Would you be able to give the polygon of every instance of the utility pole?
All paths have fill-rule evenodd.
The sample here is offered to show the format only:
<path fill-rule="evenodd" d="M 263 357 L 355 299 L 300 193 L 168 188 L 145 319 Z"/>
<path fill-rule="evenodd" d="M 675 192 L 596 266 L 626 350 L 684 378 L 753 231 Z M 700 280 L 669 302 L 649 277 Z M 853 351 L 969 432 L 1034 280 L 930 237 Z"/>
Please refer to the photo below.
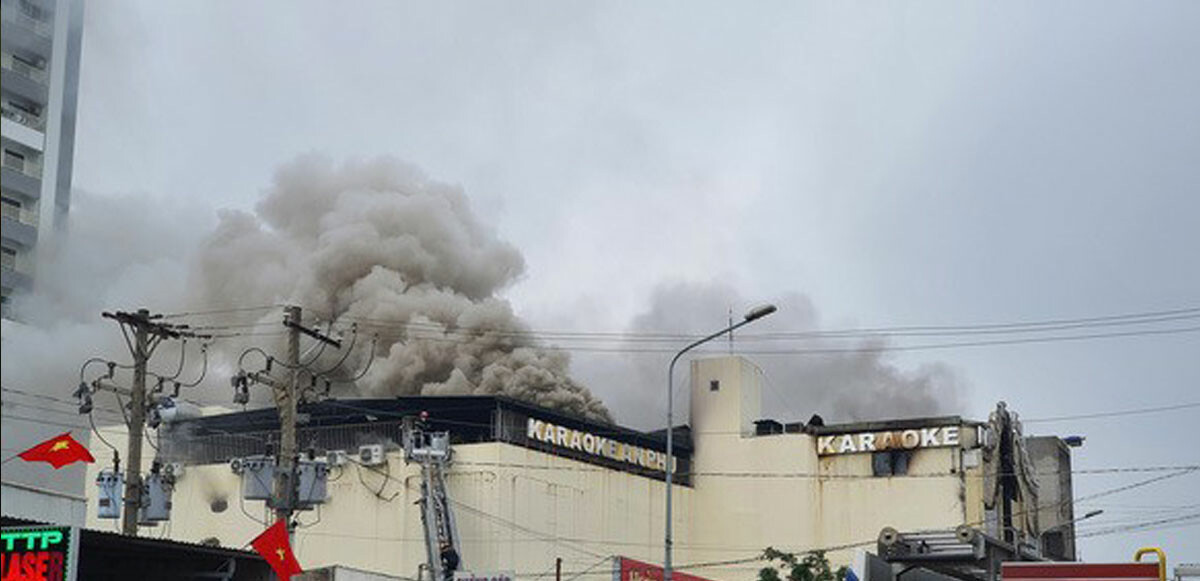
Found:
<path fill-rule="evenodd" d="M 555 577 L 556 581 L 562 581 L 562 558 L 557 556 L 555 567 Z"/>
<path fill-rule="evenodd" d="M 301 323 L 301 307 L 288 305 L 285 309 L 285 318 L 284 325 L 289 328 L 287 354 L 287 365 L 291 373 L 291 377 L 282 388 L 274 390 L 277 407 L 279 411 L 281 430 L 280 446 L 274 485 L 274 495 L 277 503 L 275 509 L 276 519 L 284 521 L 291 530 L 290 520 L 295 503 L 295 468 L 297 452 L 296 432 L 297 406 L 297 394 L 299 379 L 299 346 Z"/>
<path fill-rule="evenodd" d="M 284 520 L 290 532 L 292 528 L 291 517 L 297 506 L 298 487 L 297 411 L 302 366 L 300 360 L 300 335 L 303 334 L 340 349 L 341 343 L 315 330 L 302 326 L 302 309 L 298 306 L 287 306 L 285 310 L 284 326 L 288 328 L 287 365 L 291 377 L 281 386 L 276 383 L 273 387 L 280 420 L 280 445 L 274 483 L 275 514 L 277 520 Z"/>
<path fill-rule="evenodd" d="M 190 336 L 195 334 L 180 331 L 174 326 L 155 322 L 156 316 L 152 316 L 147 309 L 139 309 L 136 313 L 120 312 L 112 313 L 104 312 L 101 316 L 117 321 L 121 326 L 134 362 L 133 384 L 130 393 L 130 410 L 122 520 L 122 534 L 136 537 L 138 530 L 138 513 L 141 506 L 143 487 L 141 475 L 143 435 L 147 408 L 146 385 L 147 363 L 157 346 L 165 339 L 175 339 L 185 335 Z M 126 330 L 127 326 L 132 333 L 132 340 Z"/>

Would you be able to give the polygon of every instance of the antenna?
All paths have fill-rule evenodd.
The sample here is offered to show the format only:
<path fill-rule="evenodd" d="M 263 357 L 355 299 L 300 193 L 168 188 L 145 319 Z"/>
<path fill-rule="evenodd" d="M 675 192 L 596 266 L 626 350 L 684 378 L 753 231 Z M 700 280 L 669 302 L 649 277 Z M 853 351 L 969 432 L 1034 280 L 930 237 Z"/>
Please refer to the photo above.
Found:
<path fill-rule="evenodd" d="M 728 323 L 729 327 L 728 336 L 728 344 L 729 356 L 734 354 L 733 340 L 734 342 L 733 329 L 734 323 L 732 313 L 732 306 L 728 306 Z"/>

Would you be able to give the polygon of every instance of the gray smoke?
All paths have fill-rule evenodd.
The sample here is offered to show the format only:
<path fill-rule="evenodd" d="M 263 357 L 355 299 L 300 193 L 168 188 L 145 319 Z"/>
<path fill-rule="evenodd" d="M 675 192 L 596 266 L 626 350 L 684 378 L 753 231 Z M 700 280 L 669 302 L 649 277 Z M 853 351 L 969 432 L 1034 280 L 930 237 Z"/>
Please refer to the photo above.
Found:
<path fill-rule="evenodd" d="M 72 195 L 72 207 L 66 231 L 40 234 L 39 248 L 47 257 L 37 267 L 35 292 L 18 294 L 10 307 L 17 322 L 3 320 L 3 365 L 0 370 L 3 387 L 3 441 L 7 455 L 71 428 L 76 438 L 87 439 L 90 430 L 86 416 L 79 416 L 72 394 L 78 384 L 81 363 L 96 356 L 127 364 L 131 358 L 117 325 L 100 317 L 101 311 L 170 305 L 176 309 L 186 290 L 187 258 L 197 239 L 189 233 L 209 226 L 196 218 L 210 214 L 192 201 L 163 199 L 141 194 L 102 196 L 76 189 Z M 56 471 L 43 464 L 10 462 L 3 465 L 4 480 L 82 495 L 84 467 L 76 465 Z M 116 395 L 106 393 L 96 395 L 94 419 L 100 427 L 123 422 Z M 170 375 L 177 364 L 178 346 L 164 346 L 150 370 Z M 90 446 L 99 463 L 111 462 L 111 451 L 92 436 Z M 89 371 L 88 379 L 94 379 L 100 372 L 95 365 Z M 128 386 L 129 374 L 120 374 L 117 381 Z"/>
<path fill-rule="evenodd" d="M 779 307 L 779 312 L 735 334 L 732 352 L 745 354 L 764 369 L 763 414 L 782 420 L 806 420 L 814 412 L 833 422 L 910 417 L 957 412 L 964 401 L 965 381 L 955 370 L 942 363 L 927 363 L 905 370 L 878 348 L 887 345 L 884 339 L 839 340 L 824 338 L 785 342 L 752 340 L 752 335 L 821 330 L 822 323 L 811 300 L 802 294 L 791 293 L 769 299 Z M 736 322 L 753 303 L 724 283 L 670 283 L 660 285 L 652 295 L 648 308 L 632 320 L 627 329 L 632 333 L 701 335 L 726 326 L 731 311 Z M 670 353 L 643 353 L 617 360 L 610 356 L 583 356 L 576 362 L 579 375 L 594 380 L 599 377 L 608 378 L 607 400 L 623 421 L 646 427 L 660 427 L 663 421 L 659 414 L 666 404 L 647 406 L 647 401 L 665 399 L 663 386 Z M 731 345 L 722 338 L 710 344 L 699 355 L 728 353 Z M 755 351 L 841 350 L 836 353 L 760 354 Z M 686 400 L 687 389 L 676 387 L 676 397 Z"/>
<path fill-rule="evenodd" d="M 200 304 L 216 308 L 279 303 L 299 304 L 339 330 L 356 324 L 359 333 L 378 336 L 374 355 L 361 339 L 340 374 L 345 377 L 364 367 L 368 372 L 354 384 L 357 392 L 367 396 L 473 394 L 505 395 L 596 420 L 612 421 L 608 409 L 585 388 L 570 378 L 568 355 L 538 347 L 508 303 L 496 295 L 523 274 L 524 262 L 519 251 L 478 220 L 461 188 L 428 179 L 418 168 L 389 158 L 336 166 L 327 158 L 310 154 L 283 166 L 253 213 L 227 210 L 200 250 L 193 279 Z M 313 366 L 320 367 L 341 357 L 330 350 Z"/>

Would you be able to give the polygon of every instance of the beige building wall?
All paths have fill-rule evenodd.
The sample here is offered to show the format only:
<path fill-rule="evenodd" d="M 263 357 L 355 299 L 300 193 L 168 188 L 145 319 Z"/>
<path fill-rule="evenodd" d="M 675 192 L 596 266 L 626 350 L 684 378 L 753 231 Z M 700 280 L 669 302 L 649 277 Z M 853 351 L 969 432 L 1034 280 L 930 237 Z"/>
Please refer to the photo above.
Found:
<path fill-rule="evenodd" d="M 815 437 L 807 433 L 788 433 L 754 436 L 754 421 L 761 419 L 761 371 L 749 361 L 735 356 L 696 360 L 692 363 L 691 406 L 693 437 L 694 504 L 698 512 L 692 516 L 693 558 L 697 563 L 741 558 L 770 546 L 784 550 L 804 550 L 858 544 L 872 546 L 880 530 L 888 525 L 901 530 L 948 529 L 968 522 L 968 512 L 981 519 L 982 507 L 969 512 L 966 499 L 980 497 L 981 471 L 963 472 L 962 453 L 976 445 L 973 429 L 964 431 L 963 446 L 913 450 L 907 476 L 873 477 L 870 453 L 818 457 Z M 757 566 L 707 569 L 723 579 L 754 579 Z M 831 551 L 830 559 L 839 564 L 848 564 L 852 549 Z"/>
<path fill-rule="evenodd" d="M 619 554 L 646 561 L 661 560 L 664 491 L 662 482 L 503 443 L 455 445 L 455 465 L 448 475 L 449 492 L 462 541 L 463 567 L 478 571 L 511 571 L 536 575 L 553 567 L 556 557 L 563 557 L 566 570 L 578 571 L 596 564 L 601 558 Z M 331 471 L 327 502 L 320 509 L 301 513 L 294 542 L 299 560 L 305 568 L 338 564 L 397 575 L 414 576 L 426 557 L 417 499 L 421 496 L 419 467 L 405 464 L 401 451 L 388 453 L 386 466 L 368 468 L 351 463 Z M 240 501 L 240 479 L 226 463 L 187 467 L 175 486 L 171 523 L 141 529 L 143 535 L 195 542 L 215 538 L 224 546 L 241 547 L 264 529 L 269 516 L 262 501 Z M 679 486 L 675 495 L 677 539 L 686 544 L 690 538 L 686 516 L 692 514 L 692 490 Z M 96 518 L 94 485 L 89 492 L 88 528 L 112 530 L 113 521 Z M 226 499 L 227 507 L 221 512 L 212 511 L 213 500 Z M 91 481 L 99 469 L 92 467 Z"/>
<path fill-rule="evenodd" d="M 718 358 L 693 362 L 691 385 L 691 424 L 693 431 L 692 485 L 675 487 L 675 564 L 691 573 L 713 579 L 754 580 L 761 562 L 686 569 L 689 564 L 749 558 L 769 547 L 797 551 L 859 543 L 871 545 L 885 525 L 905 530 L 950 529 L 982 515 L 979 468 L 963 469 L 963 450 L 975 447 L 974 436 L 964 437 L 961 446 L 913 450 L 908 476 L 873 477 L 870 453 L 818 457 L 816 437 L 805 432 L 754 436 L 754 421 L 761 418 L 761 371 L 743 358 Z M 552 569 L 555 557 L 563 557 L 566 571 L 580 571 L 613 554 L 655 563 L 662 560 L 664 489 L 660 481 L 509 444 L 496 442 L 456 445 L 448 483 L 460 534 L 464 567 L 477 571 L 507 571 L 534 576 Z M 379 472 L 351 463 L 331 471 L 327 504 L 301 515 L 295 543 L 300 561 L 306 568 L 336 564 L 412 577 L 426 557 L 418 509 L 419 471 L 394 451 Z M 194 542 L 214 537 L 224 546 L 241 547 L 262 530 L 267 517 L 263 501 L 240 502 L 239 479 L 226 464 L 188 467 L 176 486 L 171 524 L 143 529 L 144 534 Z M 95 486 L 89 485 L 89 526 L 111 530 L 113 522 L 95 519 Z M 829 554 L 834 563 L 847 564 L 852 552 L 844 549 Z M 218 497 L 229 501 L 223 513 L 212 512 L 211 502 Z"/>

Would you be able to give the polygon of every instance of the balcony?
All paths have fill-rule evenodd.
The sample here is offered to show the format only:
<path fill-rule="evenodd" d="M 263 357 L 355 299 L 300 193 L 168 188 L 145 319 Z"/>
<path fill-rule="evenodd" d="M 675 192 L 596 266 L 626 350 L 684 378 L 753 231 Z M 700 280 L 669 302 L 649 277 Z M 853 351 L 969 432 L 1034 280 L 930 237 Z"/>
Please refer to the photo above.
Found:
<path fill-rule="evenodd" d="M 3 34 L 6 46 L 17 46 L 47 57 L 51 54 L 53 41 L 53 26 L 50 20 L 39 20 L 28 15 L 23 10 L 6 1 L 3 5 Z"/>
<path fill-rule="evenodd" d="M 50 39 L 53 35 L 53 23 L 50 15 L 33 4 L 25 2 L 4 3 L 2 13 L 3 20 L 9 22 L 38 35 Z"/>
<path fill-rule="evenodd" d="M 31 64 L 20 58 L 16 57 L 10 53 L 0 52 L 0 65 L 38 83 L 45 84 L 47 80 L 47 73 L 45 69 Z"/>
<path fill-rule="evenodd" d="M 39 199 L 41 192 L 41 165 L 33 162 L 16 160 L 6 157 L 0 169 L 0 177 L 6 190 L 11 190 L 32 199 Z"/>
<path fill-rule="evenodd" d="M 6 215 L 0 218 L 0 228 L 2 228 L 2 238 L 7 241 L 10 240 L 26 248 L 30 248 L 36 243 L 38 235 L 37 229 L 35 225 L 20 222 Z"/>
<path fill-rule="evenodd" d="M 48 90 L 47 85 L 48 76 L 46 70 L 32 65 L 6 52 L 0 52 L 0 71 L 3 75 L 0 79 L 6 92 L 11 92 L 39 105 L 45 105 L 47 101 Z"/>
<path fill-rule="evenodd" d="M 0 285 L 6 288 L 27 290 L 31 287 L 32 277 L 29 273 L 18 267 L 16 258 L 6 253 L 3 256 L 3 267 L 0 271 Z"/>
<path fill-rule="evenodd" d="M 44 133 L 45 129 L 45 120 L 41 117 L 13 106 L 6 101 L 0 103 L 0 114 L 3 118 L 8 119 L 31 129 Z"/>
<path fill-rule="evenodd" d="M 39 217 L 37 213 L 29 209 L 7 203 L 0 204 L 0 210 L 2 210 L 2 217 L 8 219 L 24 224 L 33 226 L 37 226 Z"/>
<path fill-rule="evenodd" d="M 34 161 L 27 158 L 23 159 L 5 153 L 3 161 L 3 167 L 17 171 L 23 174 L 37 179 L 41 179 L 42 164 L 38 161 Z"/>

